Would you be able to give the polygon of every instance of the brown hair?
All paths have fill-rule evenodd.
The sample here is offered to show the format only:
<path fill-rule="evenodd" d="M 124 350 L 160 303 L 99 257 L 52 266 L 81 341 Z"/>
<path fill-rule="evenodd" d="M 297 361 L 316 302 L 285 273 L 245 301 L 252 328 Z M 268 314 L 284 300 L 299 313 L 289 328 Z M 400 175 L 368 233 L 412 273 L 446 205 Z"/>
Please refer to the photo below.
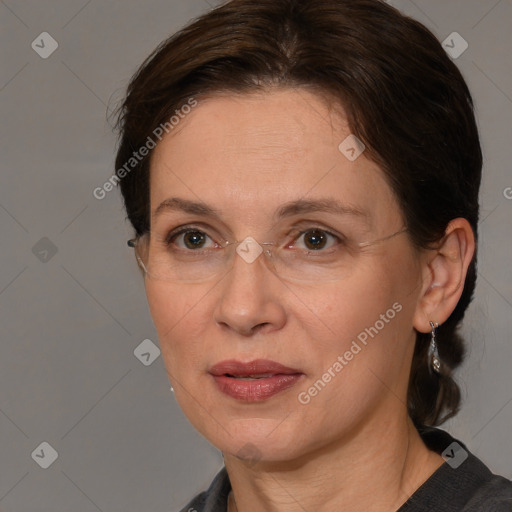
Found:
<path fill-rule="evenodd" d="M 412 242 L 419 248 L 424 248 L 441 239 L 450 220 L 461 216 L 469 221 L 476 236 L 479 209 L 478 196 L 481 176 L 482 156 L 471 95 L 461 74 L 432 33 L 421 24 L 380 0 L 232 0 L 199 18 L 161 44 L 145 61 L 132 79 L 117 118 L 120 140 L 116 161 L 117 172 L 149 138 L 155 129 L 191 98 L 222 91 L 242 93 L 274 87 L 312 87 L 335 98 L 345 109 L 351 131 L 363 141 L 367 149 L 365 155 L 379 165 L 398 199 Z M 430 334 L 417 333 L 408 392 L 408 411 L 415 424 L 438 425 L 459 411 L 460 391 L 451 374 L 464 358 L 463 341 L 457 331 L 473 293 L 476 279 L 476 255 L 470 266 L 461 299 L 450 317 L 439 329 L 437 340 L 442 366 L 441 375 L 429 373 L 427 357 Z M 150 229 L 149 166 L 151 152 L 128 173 L 124 172 L 120 184 L 127 213 L 138 237 Z"/>

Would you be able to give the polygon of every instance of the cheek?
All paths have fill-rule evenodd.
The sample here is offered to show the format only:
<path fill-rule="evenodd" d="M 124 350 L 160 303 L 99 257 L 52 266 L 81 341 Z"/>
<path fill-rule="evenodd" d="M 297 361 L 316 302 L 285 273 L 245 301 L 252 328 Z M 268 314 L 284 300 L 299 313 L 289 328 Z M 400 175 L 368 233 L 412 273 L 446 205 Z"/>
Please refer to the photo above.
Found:
<path fill-rule="evenodd" d="M 372 370 L 384 373 L 396 363 L 405 362 L 412 333 L 412 318 L 418 285 L 418 270 L 416 261 L 407 249 L 401 248 L 381 258 L 373 258 L 365 265 L 361 265 L 348 279 L 319 288 L 295 290 L 298 298 L 296 312 L 300 312 L 300 324 L 305 328 L 307 338 L 314 338 L 314 350 L 318 364 L 316 370 L 330 368 L 339 355 L 347 354 L 350 361 L 344 373 L 347 378 L 350 373 L 350 381 L 356 383 L 362 378 L 361 368 L 369 366 Z"/>
<path fill-rule="evenodd" d="M 394 285 L 389 274 L 380 267 L 374 264 L 373 268 L 366 268 L 354 273 L 347 279 L 313 288 L 293 289 L 297 306 L 294 311 L 300 312 L 303 321 L 310 327 L 316 326 L 335 343 L 356 336 L 358 332 L 377 320 L 380 314 L 385 312 L 397 299 L 399 292 Z"/>
<path fill-rule="evenodd" d="M 203 288 L 200 292 L 200 287 L 188 287 L 184 289 L 180 286 L 150 280 L 146 284 L 146 293 L 151 315 L 158 334 L 160 345 L 167 370 L 172 376 L 205 361 L 201 341 L 204 337 L 203 331 L 210 317 L 204 310 L 204 296 L 206 292 Z"/>

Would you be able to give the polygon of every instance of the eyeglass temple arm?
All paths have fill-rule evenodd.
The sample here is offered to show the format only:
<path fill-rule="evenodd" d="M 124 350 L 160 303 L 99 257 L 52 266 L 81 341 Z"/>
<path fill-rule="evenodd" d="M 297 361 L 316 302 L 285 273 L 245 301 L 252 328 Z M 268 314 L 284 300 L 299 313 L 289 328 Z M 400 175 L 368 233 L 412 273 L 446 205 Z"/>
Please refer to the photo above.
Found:
<path fill-rule="evenodd" d="M 375 240 L 367 242 L 363 242 L 359 243 L 359 247 L 365 247 L 373 245 L 383 241 L 385 241 L 394 237 L 404 232 L 408 231 L 408 227 L 403 227 L 402 229 L 382 238 Z"/>

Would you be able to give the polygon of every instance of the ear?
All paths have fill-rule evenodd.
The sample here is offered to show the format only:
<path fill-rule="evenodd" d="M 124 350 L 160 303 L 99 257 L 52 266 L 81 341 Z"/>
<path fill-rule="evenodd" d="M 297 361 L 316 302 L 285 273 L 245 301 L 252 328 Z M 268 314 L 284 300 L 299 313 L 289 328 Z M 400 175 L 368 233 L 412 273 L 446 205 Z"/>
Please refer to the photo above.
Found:
<path fill-rule="evenodd" d="M 431 332 L 430 321 L 441 324 L 447 320 L 455 308 L 461 296 L 463 291 L 468 268 L 472 260 L 475 250 L 475 240 L 473 231 L 468 221 L 463 218 L 458 218 L 451 221 L 446 228 L 444 237 L 436 248 L 427 250 L 422 265 L 423 274 L 422 291 L 419 297 L 413 321 L 414 328 L 420 332 Z"/>

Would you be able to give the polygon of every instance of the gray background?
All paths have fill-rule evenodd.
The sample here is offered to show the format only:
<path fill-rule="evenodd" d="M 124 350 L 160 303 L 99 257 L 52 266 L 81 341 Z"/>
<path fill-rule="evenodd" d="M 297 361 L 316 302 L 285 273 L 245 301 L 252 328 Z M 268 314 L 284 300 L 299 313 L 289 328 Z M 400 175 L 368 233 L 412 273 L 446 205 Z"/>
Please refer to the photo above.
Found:
<path fill-rule="evenodd" d="M 0 508 L 5 512 L 87 512 L 174 511 L 208 483 L 223 463 L 220 453 L 195 432 L 175 403 L 160 356 L 147 366 L 134 356 L 134 350 L 146 338 L 158 343 L 146 303 L 143 284 L 125 240 L 130 237 L 117 188 L 99 201 L 91 193 L 113 173 L 115 139 L 106 120 L 107 105 L 113 106 L 141 61 L 161 41 L 193 17 L 214 6 L 204 0 L 101 1 L 97 0 L 40 1 L 6 0 L 0 2 L 1 45 L 0 98 L 2 140 L 0 186 L 1 263 L 0 268 Z M 444 427 L 462 440 L 496 472 L 512 478 L 510 433 L 512 429 L 511 342 L 512 323 L 511 220 L 512 216 L 511 135 L 511 32 L 512 6 L 510 0 L 407 0 L 390 2 L 430 27 L 441 41 L 456 30 L 470 45 L 456 61 L 468 82 L 475 98 L 485 157 L 484 177 L 481 196 L 482 211 L 479 276 L 476 299 L 468 314 L 463 331 L 469 340 L 468 360 L 459 376 L 466 398 L 460 415 Z M 46 30 L 60 45 L 52 55 L 43 60 L 30 44 Z M 45 470 L 36 463 L 51 454 L 35 450 L 45 441 L 59 453 L 54 463 Z"/>

